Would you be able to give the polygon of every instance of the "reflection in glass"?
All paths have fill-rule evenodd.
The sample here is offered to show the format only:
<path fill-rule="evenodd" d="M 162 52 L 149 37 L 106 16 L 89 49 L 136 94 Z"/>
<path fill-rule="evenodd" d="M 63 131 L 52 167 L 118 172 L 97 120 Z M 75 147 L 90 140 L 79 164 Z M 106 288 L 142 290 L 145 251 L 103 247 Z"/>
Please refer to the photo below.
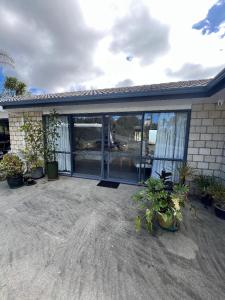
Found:
<path fill-rule="evenodd" d="M 4 155 L 9 149 L 10 151 L 10 142 L 9 129 L 9 125 L 8 120 L 4 119 L 0 120 L 0 157 L 3 153 Z"/>
<path fill-rule="evenodd" d="M 74 171 L 81 174 L 94 175 L 101 176 L 102 152 L 102 117 L 75 117 L 74 120 L 74 164 Z"/>
<path fill-rule="evenodd" d="M 114 115 L 109 118 L 109 177 L 117 179 L 118 178 L 132 181 L 137 182 L 138 180 L 140 160 L 141 132 L 141 115 L 125 115 L 127 116 Z"/>
<path fill-rule="evenodd" d="M 57 141 L 57 146 L 56 150 L 57 150 L 56 156 L 58 163 L 59 171 L 64 172 L 70 172 L 71 170 L 71 157 L 70 152 L 71 150 L 70 145 L 69 130 L 68 117 L 66 116 L 58 116 L 58 120 L 61 122 L 59 127 L 58 130 L 59 137 Z"/>

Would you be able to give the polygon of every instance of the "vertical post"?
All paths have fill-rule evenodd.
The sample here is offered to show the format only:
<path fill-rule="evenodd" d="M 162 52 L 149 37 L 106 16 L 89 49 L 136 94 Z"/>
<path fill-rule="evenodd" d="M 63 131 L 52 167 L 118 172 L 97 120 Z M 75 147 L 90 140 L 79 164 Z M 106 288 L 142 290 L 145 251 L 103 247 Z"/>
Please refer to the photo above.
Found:
<path fill-rule="evenodd" d="M 70 146 L 70 157 L 71 165 L 70 176 L 74 175 L 73 174 L 73 170 L 74 172 L 73 167 L 73 119 L 72 115 L 68 115 L 69 132 Z"/>
<path fill-rule="evenodd" d="M 143 151 L 143 138 L 144 134 L 143 136 L 144 124 L 144 112 L 142 112 L 141 130 L 141 143 L 140 152 L 140 156 L 139 163 L 140 161 L 139 174 L 139 182 L 141 182 L 142 178 L 142 165 L 143 157 L 142 159 Z"/>
<path fill-rule="evenodd" d="M 184 157 L 183 159 L 186 163 L 187 159 L 188 147 L 189 137 L 190 127 L 191 115 L 191 111 L 190 109 L 187 113 L 187 118 L 186 131 L 185 142 Z"/>

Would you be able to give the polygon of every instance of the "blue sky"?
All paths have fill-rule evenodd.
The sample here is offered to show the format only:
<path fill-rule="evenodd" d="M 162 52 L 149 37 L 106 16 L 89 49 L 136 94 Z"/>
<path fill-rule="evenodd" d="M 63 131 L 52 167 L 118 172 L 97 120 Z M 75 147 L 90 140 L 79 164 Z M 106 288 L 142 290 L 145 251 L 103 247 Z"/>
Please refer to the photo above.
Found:
<path fill-rule="evenodd" d="M 147 84 L 192 79 L 208 78 L 217 74 L 225 65 L 225 49 L 224 45 L 225 21 L 225 0 L 172 0 L 168 1 L 162 0 L 68 0 L 66 5 L 61 0 L 35 1 L 28 1 L 20 0 L 14 1 L 0 0 L 0 47 L 8 52 L 15 59 L 16 67 L 14 74 L 28 85 L 32 93 L 60 92 L 83 89 Z M 0 86 L 2 81 L 2 73 L 0 69 Z M 51 9 L 54 2 L 54 10 Z"/>
<path fill-rule="evenodd" d="M 225 22 L 225 0 L 219 0 L 210 8 L 208 12 L 206 17 L 202 20 L 193 25 L 193 29 L 201 30 L 202 34 L 204 35 L 208 35 L 210 34 L 219 32 L 221 29 L 222 24 Z M 224 37 L 225 31 L 225 26 L 224 26 L 221 34 L 221 38 Z"/>

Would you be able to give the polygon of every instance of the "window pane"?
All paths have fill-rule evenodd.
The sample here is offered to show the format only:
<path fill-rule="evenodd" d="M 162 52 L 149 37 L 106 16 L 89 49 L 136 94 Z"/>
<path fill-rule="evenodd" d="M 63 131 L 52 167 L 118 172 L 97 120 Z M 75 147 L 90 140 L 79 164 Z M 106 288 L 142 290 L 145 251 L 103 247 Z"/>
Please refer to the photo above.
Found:
<path fill-rule="evenodd" d="M 74 150 L 73 154 L 74 160 L 73 159 L 74 169 L 75 173 L 101 176 L 102 160 L 102 117 L 87 116 L 85 117 L 74 117 L 74 127 L 73 131 L 74 141 Z"/>
<path fill-rule="evenodd" d="M 164 113 L 146 113 L 144 119 L 143 142 L 143 146 L 142 150 L 143 160 L 146 165 L 144 168 L 147 168 L 147 174 L 151 174 L 151 176 L 158 177 L 157 173 L 161 173 L 162 169 L 170 169 L 174 176 L 176 168 L 177 163 L 172 162 L 173 159 L 179 159 L 183 160 L 185 151 L 186 130 L 187 122 L 187 113 L 181 112 L 168 112 Z M 160 158 L 168 160 L 160 160 Z"/>
<path fill-rule="evenodd" d="M 142 115 L 114 115 L 109 118 L 109 173 L 109 177 L 115 179 L 123 179 L 135 182 L 139 181 L 138 180 L 140 163 L 141 135 L 141 127 Z"/>
<path fill-rule="evenodd" d="M 146 113 L 144 120 L 143 145 L 143 152 L 144 156 L 152 156 L 156 158 L 181 159 L 183 159 L 186 133 L 187 114 L 178 112 L 179 113 L 167 113 Z"/>
<path fill-rule="evenodd" d="M 70 172 L 71 170 L 71 158 L 70 154 L 62 153 L 56 153 L 56 158 L 58 162 L 58 165 L 59 171 L 64 172 Z"/>
<path fill-rule="evenodd" d="M 58 116 L 57 119 L 61 122 L 60 126 L 57 130 L 59 137 L 57 140 L 56 155 L 56 159 L 58 162 L 59 171 L 66 172 L 70 172 L 71 170 L 71 164 L 70 151 L 71 153 L 70 143 L 69 128 L 68 117 L 66 116 Z M 48 117 L 46 117 L 46 126 L 48 126 Z M 69 153 L 64 153 L 67 152 Z"/>

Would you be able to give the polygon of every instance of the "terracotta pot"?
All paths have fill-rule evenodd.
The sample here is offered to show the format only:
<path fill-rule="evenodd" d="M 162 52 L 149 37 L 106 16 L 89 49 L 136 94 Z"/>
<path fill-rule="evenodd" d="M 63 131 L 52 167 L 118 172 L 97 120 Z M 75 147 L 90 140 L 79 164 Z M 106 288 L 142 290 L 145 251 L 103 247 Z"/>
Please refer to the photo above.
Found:
<path fill-rule="evenodd" d="M 160 227 L 164 229 L 169 231 L 173 231 L 173 232 L 178 230 L 179 226 L 178 228 L 178 223 L 174 217 L 171 215 L 165 222 L 164 218 L 163 218 L 161 213 L 158 213 L 157 216 L 157 220 Z"/>

